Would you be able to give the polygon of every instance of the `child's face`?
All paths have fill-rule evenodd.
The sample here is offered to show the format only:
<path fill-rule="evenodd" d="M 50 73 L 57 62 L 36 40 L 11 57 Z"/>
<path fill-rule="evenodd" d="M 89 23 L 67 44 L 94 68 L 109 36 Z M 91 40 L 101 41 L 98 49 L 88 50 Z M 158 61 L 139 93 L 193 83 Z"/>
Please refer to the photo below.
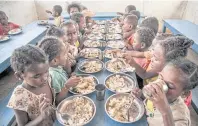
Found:
<path fill-rule="evenodd" d="M 67 40 L 65 41 L 73 45 L 77 40 L 78 39 L 76 27 L 74 25 L 71 25 L 63 27 L 63 29 L 66 35 L 65 39 Z"/>
<path fill-rule="evenodd" d="M 53 8 L 52 12 L 52 16 L 57 17 L 58 15 L 58 14 Z"/>
<path fill-rule="evenodd" d="M 139 36 L 136 32 L 134 35 L 133 44 L 133 49 L 136 51 L 143 51 L 144 47 L 145 49 L 145 44 L 141 42 L 140 41 Z"/>
<path fill-rule="evenodd" d="M 152 52 L 153 55 L 151 59 L 151 68 L 155 70 L 157 72 L 163 71 L 162 70 L 165 64 L 165 59 L 164 48 L 159 44 L 158 44 L 154 46 Z"/>
<path fill-rule="evenodd" d="M 164 80 L 168 87 L 169 88 L 167 94 L 166 93 L 167 98 L 170 103 L 177 99 L 182 93 L 184 89 L 185 84 L 187 84 L 187 80 L 188 80 L 186 75 L 179 69 L 171 65 L 166 65 L 162 71 L 161 73 L 160 71 L 160 77 L 163 81 Z"/>
<path fill-rule="evenodd" d="M 40 87 L 45 86 L 43 85 L 50 83 L 48 82 L 49 78 L 49 74 L 48 70 L 49 68 L 49 64 L 47 63 L 40 63 L 38 64 L 33 64 L 27 67 L 23 73 L 22 72 L 21 76 L 24 81 L 24 83 L 25 83 L 33 87 Z"/>
<path fill-rule="evenodd" d="M 122 30 L 125 32 L 131 31 L 132 29 L 132 25 L 131 25 L 128 23 L 126 18 L 125 18 L 123 23 Z"/>
<path fill-rule="evenodd" d="M 80 21 L 78 25 L 79 25 L 79 30 L 83 30 L 85 27 L 86 26 L 85 22 L 85 18 L 83 16 L 82 18 L 81 16 Z"/>
<path fill-rule="evenodd" d="M 0 17 L 0 24 L 4 25 L 8 25 L 8 18 L 5 14 L 1 14 Z"/>
<path fill-rule="evenodd" d="M 77 7 L 74 7 L 70 8 L 70 15 L 72 15 L 74 13 L 79 12 L 78 8 Z"/>

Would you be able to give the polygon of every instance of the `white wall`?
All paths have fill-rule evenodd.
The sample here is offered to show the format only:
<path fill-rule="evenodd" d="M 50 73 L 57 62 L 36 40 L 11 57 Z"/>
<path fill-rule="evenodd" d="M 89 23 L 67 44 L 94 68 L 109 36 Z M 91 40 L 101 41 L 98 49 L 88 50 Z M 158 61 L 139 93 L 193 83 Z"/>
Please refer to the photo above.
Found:
<path fill-rule="evenodd" d="M 37 17 L 36 9 L 34 1 L 27 1 L 29 2 L 23 1 L 0 1 L 0 10 L 5 12 L 7 15 L 9 19 L 9 21 L 13 22 L 22 26 L 26 24 L 30 23 L 38 18 Z"/>
<path fill-rule="evenodd" d="M 183 19 L 189 20 L 190 21 L 196 24 L 198 24 L 198 1 L 189 1 L 187 5 L 185 13 L 183 17 Z"/>

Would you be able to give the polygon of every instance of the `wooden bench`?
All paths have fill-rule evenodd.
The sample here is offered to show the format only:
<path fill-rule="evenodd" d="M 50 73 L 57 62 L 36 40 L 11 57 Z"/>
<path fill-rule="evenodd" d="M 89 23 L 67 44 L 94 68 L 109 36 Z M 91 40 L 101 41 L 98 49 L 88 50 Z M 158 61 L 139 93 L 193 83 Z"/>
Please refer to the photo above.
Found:
<path fill-rule="evenodd" d="M 194 41 L 194 43 L 192 47 L 193 50 L 197 53 L 198 53 L 198 25 L 195 24 L 189 21 L 185 20 L 178 20 L 172 19 L 168 19 L 166 20 L 162 20 L 164 21 L 163 32 L 166 32 L 166 28 L 168 28 L 172 33 L 176 35 L 176 34 L 180 34 L 185 36 Z M 196 88 L 192 90 L 192 105 L 196 112 L 198 113 L 198 87 L 196 87 Z"/>
<path fill-rule="evenodd" d="M 17 35 L 15 35 L 11 36 L 11 39 L 5 42 L 1 43 L 0 44 L 0 73 L 1 73 L 7 68 L 10 66 L 10 57 L 13 51 L 17 48 L 23 45 L 30 44 L 36 44 L 45 34 L 45 32 L 47 28 L 45 26 L 41 26 L 37 25 L 37 21 L 35 21 L 23 27 L 23 32 Z"/>

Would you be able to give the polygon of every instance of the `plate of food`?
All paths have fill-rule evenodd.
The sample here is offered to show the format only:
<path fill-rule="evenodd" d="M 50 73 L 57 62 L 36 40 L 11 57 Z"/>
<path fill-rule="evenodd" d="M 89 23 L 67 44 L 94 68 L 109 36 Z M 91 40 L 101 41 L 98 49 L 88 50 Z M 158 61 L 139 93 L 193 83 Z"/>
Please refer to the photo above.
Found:
<path fill-rule="evenodd" d="M 105 34 L 106 32 L 105 28 L 95 28 L 97 29 L 93 29 L 92 32 L 93 34 L 100 33 Z"/>
<path fill-rule="evenodd" d="M 118 40 L 122 39 L 122 35 L 120 34 L 107 34 L 107 36 L 106 36 L 108 40 Z"/>
<path fill-rule="evenodd" d="M 80 63 L 80 64 L 78 68 L 79 70 L 80 71 L 84 73 L 96 73 L 100 71 L 104 68 L 104 63 L 101 61 L 97 59 L 86 59 L 84 60 Z"/>
<path fill-rule="evenodd" d="M 100 49 L 96 48 L 84 48 L 84 49 L 80 51 L 80 56 L 81 56 L 88 59 L 98 58 L 101 59 L 102 55 L 102 51 Z"/>
<path fill-rule="evenodd" d="M 40 22 L 39 20 L 37 24 L 40 25 L 47 25 L 48 23 L 48 21 L 46 20 L 40 20 Z"/>
<path fill-rule="evenodd" d="M 116 41 L 108 41 L 107 43 L 107 47 L 112 48 L 121 49 L 125 47 L 125 45 L 124 41 L 118 40 Z"/>
<path fill-rule="evenodd" d="M 102 42 L 103 42 L 105 41 L 97 40 L 85 40 L 87 41 L 83 41 L 85 42 L 83 43 L 85 47 L 91 48 L 95 48 L 100 47 L 102 46 Z"/>
<path fill-rule="evenodd" d="M 108 71 L 113 73 L 117 73 L 124 72 L 122 73 L 127 72 L 134 72 L 135 69 L 125 62 L 125 60 L 121 58 L 115 58 L 113 59 L 112 59 L 108 61 L 105 63 L 105 67 L 107 70 Z"/>
<path fill-rule="evenodd" d="M 71 87 L 69 91 L 74 94 L 85 95 L 93 93 L 95 90 L 95 85 L 97 85 L 99 83 L 97 78 L 95 76 L 87 74 L 80 74 L 76 76 L 80 77 L 80 81 L 77 86 L 76 86 L 72 88 Z"/>
<path fill-rule="evenodd" d="M 6 35 L 2 35 L 4 36 L 0 36 L 0 43 L 3 42 L 8 41 L 10 38 L 10 36 Z"/>
<path fill-rule="evenodd" d="M 87 35 L 88 40 L 89 39 L 94 40 L 100 40 L 104 39 L 104 35 L 100 33 L 96 34 L 91 34 L 93 33 Z"/>
<path fill-rule="evenodd" d="M 93 101 L 89 98 L 85 96 L 77 95 L 73 96 L 71 96 L 63 100 L 57 107 L 60 113 L 66 113 L 70 116 L 69 117 L 67 120 L 63 119 L 59 113 L 57 111 L 56 114 L 57 119 L 62 125 L 67 126 L 82 126 L 88 124 L 94 117 L 96 113 L 96 107 Z"/>
<path fill-rule="evenodd" d="M 105 25 L 106 21 L 104 20 L 99 20 L 95 22 L 100 25 Z"/>
<path fill-rule="evenodd" d="M 106 58 L 110 59 L 117 58 L 122 58 L 123 56 L 122 50 L 118 49 L 106 49 L 104 52 L 105 59 Z"/>
<path fill-rule="evenodd" d="M 135 122 L 139 120 L 143 117 L 145 111 L 143 102 L 141 101 L 137 98 L 127 93 L 118 93 L 120 94 L 115 94 L 109 97 L 106 102 L 105 105 L 105 111 L 110 118 L 115 121 L 121 123 L 131 123 Z"/>
<path fill-rule="evenodd" d="M 112 74 L 108 76 L 105 80 L 105 85 L 107 89 L 115 93 L 125 93 L 130 92 L 133 88 L 137 86 L 136 82 L 134 78 L 126 74 L 122 73 L 114 73 L 116 74 Z"/>
<path fill-rule="evenodd" d="M 122 29 L 117 27 L 112 27 L 108 28 L 108 30 L 109 33 L 121 34 L 122 33 Z"/>
<path fill-rule="evenodd" d="M 14 35 L 19 34 L 23 31 L 22 30 L 21 28 L 15 28 L 17 29 L 13 29 L 8 32 L 9 35 Z"/>

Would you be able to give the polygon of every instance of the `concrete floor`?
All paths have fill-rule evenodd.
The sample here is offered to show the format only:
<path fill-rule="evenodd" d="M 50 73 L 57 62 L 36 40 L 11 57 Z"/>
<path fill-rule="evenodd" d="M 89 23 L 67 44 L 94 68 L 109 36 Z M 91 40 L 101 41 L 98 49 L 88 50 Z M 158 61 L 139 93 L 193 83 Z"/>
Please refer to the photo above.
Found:
<path fill-rule="evenodd" d="M 0 74 L 0 100 L 6 96 L 7 96 L 7 95 L 12 88 L 16 86 L 16 83 L 20 82 L 15 78 L 14 73 L 13 71 L 8 71 L 10 72 L 5 72 L 2 74 Z M 191 116 L 192 126 L 198 126 L 198 116 L 197 114 L 191 106 L 189 107 L 191 114 Z M 189 52 L 187 58 L 198 65 L 198 54 L 197 54 L 191 50 L 189 50 Z"/>

